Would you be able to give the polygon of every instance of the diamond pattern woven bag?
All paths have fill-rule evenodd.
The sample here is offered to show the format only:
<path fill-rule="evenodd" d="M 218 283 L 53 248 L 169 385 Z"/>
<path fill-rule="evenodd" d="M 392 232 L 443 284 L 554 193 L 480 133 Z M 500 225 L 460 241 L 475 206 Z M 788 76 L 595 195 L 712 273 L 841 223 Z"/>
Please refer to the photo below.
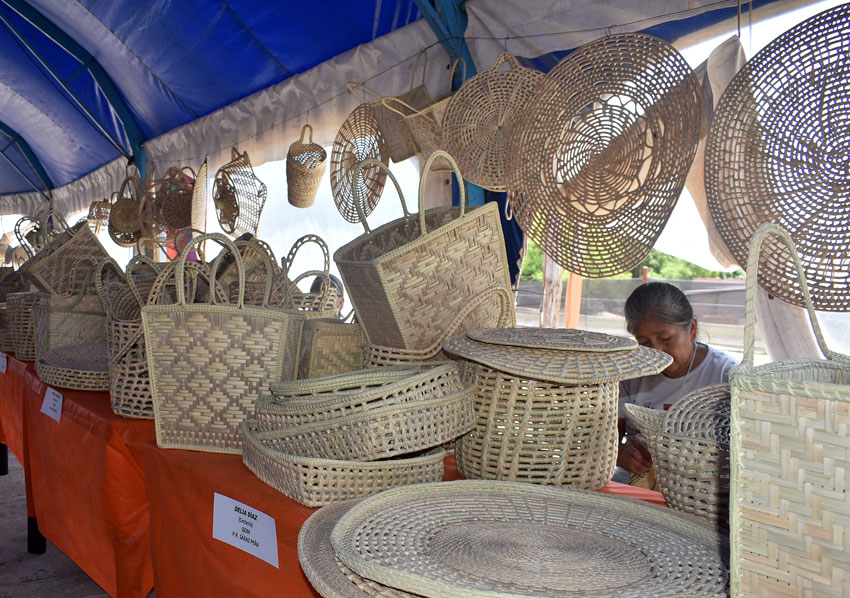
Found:
<path fill-rule="evenodd" d="M 284 360 L 284 348 L 290 318 L 288 314 L 266 307 L 271 285 L 271 263 L 267 262 L 268 274 L 263 306 L 244 305 L 245 275 L 241 254 L 223 234 L 209 234 L 194 238 L 182 251 L 176 271 L 177 303 L 172 305 L 147 305 L 141 309 L 154 406 L 157 442 L 161 448 L 177 448 L 239 454 L 242 450 L 241 422 L 253 411 L 255 400 L 269 380 L 280 379 Z M 237 304 L 196 303 L 187 305 L 184 287 L 184 272 L 188 254 L 194 246 L 206 240 L 214 240 L 228 249 L 235 258 L 239 275 Z M 214 288 L 217 262 L 213 264 L 210 286 Z"/>

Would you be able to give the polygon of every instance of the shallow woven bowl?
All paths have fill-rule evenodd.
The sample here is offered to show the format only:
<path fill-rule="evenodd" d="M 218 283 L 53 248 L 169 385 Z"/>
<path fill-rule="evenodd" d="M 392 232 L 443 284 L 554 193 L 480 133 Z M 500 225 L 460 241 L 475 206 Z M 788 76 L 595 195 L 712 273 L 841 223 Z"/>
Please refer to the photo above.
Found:
<path fill-rule="evenodd" d="M 646 34 L 622 34 L 603 37 L 572 52 L 550 71 L 512 131 L 508 144 L 505 178 L 509 203 L 522 229 L 563 268 L 591 279 L 613 275 L 635 268 L 648 255 L 679 198 L 697 148 L 703 103 L 702 95 L 690 66 L 671 44 Z"/>
<path fill-rule="evenodd" d="M 738 264 L 745 265 L 750 242 L 757 228 L 768 221 L 780 224 L 792 235 L 806 275 L 814 308 L 825 311 L 850 311 L 850 253 L 847 241 L 850 230 L 850 91 L 847 55 L 850 50 L 850 5 L 844 4 L 812 17 L 778 37 L 747 62 L 729 84 L 715 109 L 705 151 L 705 183 L 708 203 L 715 226 Z M 761 256 L 757 282 L 770 294 L 795 305 L 804 305 L 791 255 L 782 243 L 770 237 Z"/>

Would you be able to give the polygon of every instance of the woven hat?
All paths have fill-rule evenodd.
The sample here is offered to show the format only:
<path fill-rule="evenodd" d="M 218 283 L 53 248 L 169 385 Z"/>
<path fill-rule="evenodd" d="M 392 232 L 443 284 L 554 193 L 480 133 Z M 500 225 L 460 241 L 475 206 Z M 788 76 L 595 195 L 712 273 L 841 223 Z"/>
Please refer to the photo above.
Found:
<path fill-rule="evenodd" d="M 336 556 L 359 576 L 426 597 L 482 596 L 486 597 L 576 595 L 588 597 L 631 596 L 719 596 L 728 591 L 726 548 L 721 537 L 706 527 L 663 508 L 594 492 L 572 491 L 511 482 L 459 481 L 396 488 L 364 500 L 343 515 L 330 535 Z"/>
<path fill-rule="evenodd" d="M 330 534 L 338 521 L 360 499 L 354 499 L 333 504 L 320 508 L 304 522 L 299 533 L 297 546 L 299 562 L 306 576 L 315 589 L 323 596 L 329 598 L 367 598 L 371 597 L 394 598 L 417 598 L 411 594 L 382 585 L 359 576 L 341 562 L 336 556 L 331 545 Z"/>
<path fill-rule="evenodd" d="M 703 98 L 690 66 L 671 44 L 642 33 L 607 36 L 577 49 L 554 67 L 536 90 L 534 99 L 514 126 L 508 145 L 505 179 L 510 206 L 523 230 L 556 262 L 569 271 L 590 278 L 610 276 L 635 268 L 649 253 L 669 217 L 682 190 L 698 145 Z"/>
<path fill-rule="evenodd" d="M 373 106 L 364 103 L 356 107 L 342 124 L 333 143 L 331 159 L 331 173 L 330 178 L 333 197 L 338 210 L 345 220 L 354 223 L 360 222 L 360 217 L 354 203 L 356 198 L 359 202 L 364 217 L 368 216 L 375 208 L 383 190 L 387 175 L 383 169 L 373 166 L 363 167 L 355 177 L 355 168 L 361 162 L 368 159 L 378 160 L 387 166 L 389 162 L 389 154 L 385 138 L 374 115 Z"/>
<path fill-rule="evenodd" d="M 535 89 L 547 76 L 536 70 L 521 67 L 514 56 L 508 53 L 502 53 L 491 67 L 470 78 L 452 97 L 448 104 L 442 123 L 442 138 L 445 149 L 455 158 L 465 179 L 487 189 L 495 191 L 505 191 L 504 175 L 508 140 L 515 124 L 534 96 Z M 507 71 L 499 70 L 506 64 L 511 68 Z"/>
<path fill-rule="evenodd" d="M 845 4 L 816 15 L 782 34 L 747 62 L 730 83 L 716 107 L 706 146 L 705 181 L 708 204 L 717 229 L 737 263 L 745 265 L 751 240 L 758 226 L 770 221 L 779 224 L 792 235 L 807 278 L 814 308 L 825 311 L 850 311 L 850 250 L 847 242 L 850 213 L 850 120 L 847 112 L 850 96 L 847 54 L 850 43 L 850 5 Z M 804 305 L 790 253 L 777 239 L 769 238 L 762 253 L 757 282 L 767 292 L 789 303 Z"/>
<path fill-rule="evenodd" d="M 639 345 L 632 339 L 582 330 L 519 327 L 495 329 L 476 329 L 447 339 L 442 346 L 447 352 L 507 373 L 564 384 L 597 383 L 629 379 L 659 373 L 670 365 L 672 358 L 665 353 Z"/>

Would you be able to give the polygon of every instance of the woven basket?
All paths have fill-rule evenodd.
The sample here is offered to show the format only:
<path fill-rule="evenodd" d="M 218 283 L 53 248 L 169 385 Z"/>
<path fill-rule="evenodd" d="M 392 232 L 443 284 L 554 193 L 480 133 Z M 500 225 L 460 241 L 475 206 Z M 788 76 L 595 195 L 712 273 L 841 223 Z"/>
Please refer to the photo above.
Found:
<path fill-rule="evenodd" d="M 533 100 L 536 89 L 547 76 L 536 70 L 521 67 L 514 56 L 508 53 L 502 53 L 491 67 L 470 78 L 452 97 L 446 109 L 441 126 L 444 147 L 456 160 L 465 179 L 487 189 L 501 192 L 506 190 L 504 178 L 508 140 L 517 121 Z M 507 73 L 499 70 L 505 63 L 511 68 Z"/>
<path fill-rule="evenodd" d="M 729 84 L 715 108 L 705 147 L 705 189 L 712 220 L 730 253 L 740 265 L 744 265 L 754 232 L 762 223 L 775 222 L 790 232 L 805 270 L 814 308 L 823 311 L 850 312 L 850 254 L 847 250 L 847 228 L 850 181 L 847 174 L 847 139 L 850 133 L 845 107 L 850 103 L 850 92 L 844 65 L 850 43 L 850 5 L 845 3 L 813 16 L 781 34 L 744 64 Z M 759 284 L 771 295 L 790 303 L 804 305 L 792 258 L 780 242 L 769 238 L 759 266 Z"/>
<path fill-rule="evenodd" d="M 662 493 L 668 506 L 705 518 L 722 528 L 728 528 L 729 516 L 729 446 L 730 396 L 728 384 L 720 384 L 694 391 L 676 402 L 669 411 L 654 410 L 633 404 L 624 404 L 626 414 L 644 437 L 652 458 L 654 478 Z"/>
<path fill-rule="evenodd" d="M 330 283 L 330 257 L 327 245 L 321 237 L 311 234 L 303 236 L 296 240 L 285 258 L 281 258 L 283 280 L 289 280 L 290 303 L 282 306 L 297 309 L 317 311 L 335 309 L 337 290 L 335 286 Z M 293 277 L 293 265 L 298 251 L 308 243 L 317 244 L 322 253 L 322 271 L 317 271 L 312 270 Z M 309 276 L 316 276 L 324 279 L 321 290 L 314 292 L 300 290 L 298 284 Z"/>
<path fill-rule="evenodd" d="M 286 454 L 271 448 L 263 435 L 275 436 L 276 432 L 261 432 L 249 420 L 241 425 L 244 439 L 243 462 L 259 479 L 296 501 L 307 506 L 314 507 L 352 498 L 368 496 L 389 488 L 405 485 L 439 481 L 443 478 L 445 451 L 441 448 L 433 449 L 422 455 L 403 458 L 369 462 L 319 459 Z"/>
<path fill-rule="evenodd" d="M 375 208 L 383 190 L 386 179 L 385 171 L 377 167 L 362 168 L 355 172 L 355 168 L 363 161 L 373 159 L 387 166 L 389 161 L 389 155 L 386 145 L 386 139 L 375 118 L 373 106 L 364 103 L 355 108 L 342 124 L 333 143 L 330 178 L 332 193 L 336 207 L 345 220 L 356 224 L 360 219 L 359 213 L 368 216 Z"/>
<path fill-rule="evenodd" d="M 756 231 L 748 258 L 744 342 L 744 353 L 741 365 L 730 372 L 732 403 L 731 452 L 732 470 L 731 494 L 732 596 L 846 596 L 850 591 L 850 553 L 845 546 L 850 534 L 850 506 L 847 483 L 850 478 L 850 457 L 848 453 L 847 425 L 850 420 L 850 357 L 830 351 L 824 340 L 808 292 L 804 271 L 789 234 L 775 224 L 764 224 Z M 761 250 L 770 248 L 765 241 L 769 233 L 779 239 L 792 257 L 817 341 L 826 359 L 799 359 L 754 366 L 755 301 Z"/>
<path fill-rule="evenodd" d="M 110 237 L 117 245 L 124 247 L 133 247 L 138 240 L 146 235 L 139 215 L 142 208 L 142 184 L 138 176 L 127 174 L 118 192 L 112 196 L 107 226 Z"/>
<path fill-rule="evenodd" d="M 512 130 L 505 163 L 505 179 L 509 204 L 522 230 L 557 263 L 569 271 L 591 279 L 610 276 L 635 268 L 649 254 L 680 196 L 697 149 L 704 97 L 689 65 L 674 47 L 662 40 L 645 34 L 619 34 L 602 37 L 574 51 L 550 70 Z"/>
<path fill-rule="evenodd" d="M 327 153 L 322 147 L 312 141 L 313 128 L 306 123 L 302 129 L 300 138 L 289 147 L 286 159 L 286 176 L 288 199 L 289 203 L 295 207 L 306 208 L 312 205 L 327 166 Z M 309 129 L 309 138 L 306 144 L 304 140 L 306 130 Z"/>
<path fill-rule="evenodd" d="M 6 303 L 2 303 L 0 306 L 0 351 L 7 353 L 13 353 L 15 349 L 14 341 L 10 326 L 9 316 Z M 360 364 L 362 364 L 362 349 L 361 354 Z"/>
<path fill-rule="evenodd" d="M 284 362 L 284 347 L 291 317 L 277 310 L 244 305 L 244 268 L 237 248 L 222 234 L 196 236 L 183 250 L 175 268 L 177 304 L 171 305 L 155 305 L 150 302 L 141 309 L 153 398 L 158 446 L 165 448 L 182 448 L 215 452 L 240 453 L 242 444 L 240 424 L 253 410 L 254 402 L 267 380 L 281 379 Z M 234 255 L 239 273 L 239 293 L 237 305 L 217 304 L 214 299 L 208 304 L 187 304 L 184 283 L 187 256 L 194 246 L 207 240 L 214 240 L 223 245 Z M 214 266 L 209 285 L 216 287 Z"/>
<path fill-rule="evenodd" d="M 70 291 L 72 266 L 80 258 L 90 258 L 95 262 L 109 255 L 94 235 L 89 227 L 84 223 L 71 229 L 72 235 L 66 240 L 57 240 L 46 247 L 39 255 L 37 261 L 26 269 L 27 275 L 38 288 L 50 293 L 62 294 Z"/>
<path fill-rule="evenodd" d="M 566 484 L 595 490 L 604 486 L 611 480 L 616 464 L 618 443 L 617 416 L 619 380 L 661 372 L 672 361 L 668 355 L 637 345 L 630 339 L 577 330 L 516 328 L 471 331 L 448 339 L 443 349 L 460 361 L 465 383 L 474 384 L 473 402 L 477 419 L 475 428 L 456 442 L 456 457 L 459 472 L 467 478 L 508 480 L 557 485 Z"/>
<path fill-rule="evenodd" d="M 110 200 L 103 200 L 101 201 L 95 201 L 90 204 L 89 211 L 86 219 L 90 228 L 96 236 L 100 231 L 108 222 L 111 206 Z"/>
<path fill-rule="evenodd" d="M 221 167 L 215 175 L 212 194 L 220 227 L 227 233 L 235 237 L 245 233 L 255 235 L 263 208 L 267 198 L 267 187 L 254 173 L 247 152 L 240 154 L 234 146 L 231 151 L 231 161 Z"/>
<path fill-rule="evenodd" d="M 336 251 L 334 258 L 369 343 L 407 349 L 425 349 L 440 339 L 458 312 L 477 294 L 492 287 L 511 288 L 504 242 L 497 203 L 491 202 L 482 207 L 466 210 L 465 193 L 461 184 L 460 208 L 441 207 L 424 210 L 425 176 L 420 178 L 418 215 L 409 214 L 395 177 L 379 162 L 371 162 L 375 166 L 385 169 L 397 187 L 405 216 L 373 230 L 362 220 L 366 233 Z M 501 310 L 479 311 L 475 313 L 479 326 L 495 326 L 503 317 Z M 458 180 L 463 180 L 450 156 L 444 152 L 435 152 L 426 161 L 424 172 L 428 171 L 436 158 L 443 158 L 451 163 Z M 511 303 L 511 326 L 515 320 Z"/>
<path fill-rule="evenodd" d="M 359 323 L 346 323 L 338 319 L 326 318 L 305 320 L 302 333 L 300 355 L 297 374 L 297 378 L 313 378 L 335 374 L 339 374 L 362 368 L 364 361 L 362 342 L 362 329 Z"/>
<path fill-rule="evenodd" d="M 152 189 L 151 205 L 152 217 L 158 230 L 167 231 L 170 238 L 177 230 L 192 226 L 192 212 L 193 192 L 196 176 L 193 170 L 188 166 L 181 169 L 174 167 L 168 168 L 165 175 L 154 182 Z"/>
<path fill-rule="evenodd" d="M 36 345 L 35 324 L 33 308 L 39 303 L 42 293 L 36 292 L 20 292 L 7 295 L 6 302 L 10 327 L 16 358 L 22 361 L 36 361 Z"/>

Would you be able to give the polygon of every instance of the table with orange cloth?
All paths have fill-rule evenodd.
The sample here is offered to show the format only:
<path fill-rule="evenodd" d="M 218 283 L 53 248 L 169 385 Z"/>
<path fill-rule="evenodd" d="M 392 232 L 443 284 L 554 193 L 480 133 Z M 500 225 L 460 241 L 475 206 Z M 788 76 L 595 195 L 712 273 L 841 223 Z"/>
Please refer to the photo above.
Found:
<path fill-rule="evenodd" d="M 315 509 L 300 505 L 258 479 L 243 463 L 241 456 L 157 448 L 153 442 L 144 447 L 147 490 L 151 519 L 151 535 L 156 593 L 163 596 L 246 597 L 284 596 L 294 598 L 319 596 L 301 571 L 297 555 L 297 538 L 302 524 Z M 212 538 L 215 493 L 229 497 L 275 519 L 279 567 L 274 566 L 231 545 Z M 660 493 L 612 482 L 601 491 L 665 504 Z M 452 456 L 446 460 L 445 480 L 460 479 Z"/>
<path fill-rule="evenodd" d="M 150 524 L 140 446 L 155 438 L 154 421 L 122 418 L 112 412 L 108 393 L 56 389 L 63 397 L 60 422 L 40 412 L 47 387 L 30 368 L 26 373 L 23 399 L 27 454 L 32 500 L 40 531 L 110 595 L 122 597 L 145 597 L 153 587 L 153 570 L 150 546 Z"/>
<path fill-rule="evenodd" d="M 5 374 L 0 374 L 0 441 L 7 445 L 18 461 L 26 469 L 26 461 L 24 435 L 23 404 L 24 389 L 26 382 L 26 373 L 28 369 L 34 372 L 32 363 L 24 362 L 7 355 L 7 366 Z"/>

